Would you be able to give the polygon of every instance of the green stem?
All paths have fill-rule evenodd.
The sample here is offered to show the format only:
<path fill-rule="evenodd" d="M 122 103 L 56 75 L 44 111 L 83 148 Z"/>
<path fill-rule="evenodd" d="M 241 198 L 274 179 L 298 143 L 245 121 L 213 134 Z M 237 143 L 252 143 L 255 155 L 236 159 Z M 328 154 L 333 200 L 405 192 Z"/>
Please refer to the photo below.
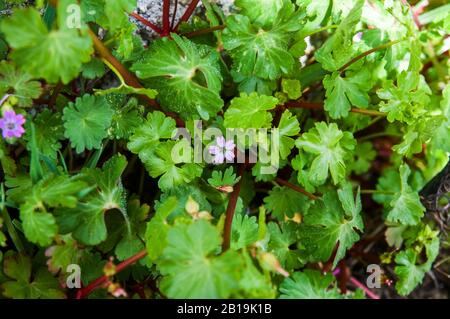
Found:
<path fill-rule="evenodd" d="M 373 119 L 371 121 L 367 126 L 363 128 L 358 130 L 355 132 L 354 133 L 362 131 L 370 127 L 378 122 L 385 117 L 383 116 L 378 116 L 380 117 L 376 117 Z"/>
<path fill-rule="evenodd" d="M 5 203 L 4 205 L 4 201 L 2 198 L 2 202 L 0 205 L 2 213 L 2 216 L 8 232 L 14 245 L 19 253 L 25 252 L 24 251 L 24 247 L 22 242 L 16 231 L 6 207 Z M 3 192 L 3 184 L 2 186 L 2 194 Z"/>
<path fill-rule="evenodd" d="M 426 53 L 429 57 L 431 61 L 434 66 L 439 77 L 442 80 L 446 78 L 446 70 L 442 66 L 437 58 L 433 45 L 429 40 L 426 45 L 425 44 L 424 49 Z"/>
<path fill-rule="evenodd" d="M 329 29 L 334 29 L 338 27 L 338 25 L 328 25 L 330 26 L 325 26 L 309 32 L 304 35 L 305 38 L 312 35 L 319 33 L 323 31 L 325 31 Z"/>
<path fill-rule="evenodd" d="M 225 29 L 227 27 L 224 25 L 217 25 L 219 26 L 215 26 L 208 28 L 202 29 L 186 33 L 182 33 L 182 35 L 188 38 L 190 38 L 206 34 L 221 30 Z"/>
<path fill-rule="evenodd" d="M 397 193 L 390 191 L 373 190 L 361 190 L 360 193 L 363 194 L 372 194 L 389 195 L 394 195 Z"/>
<path fill-rule="evenodd" d="M 398 134 L 383 132 L 377 132 L 379 133 L 374 133 L 369 135 L 358 138 L 358 142 L 359 140 L 360 142 L 368 140 L 379 137 L 400 137 L 403 135 Z"/>

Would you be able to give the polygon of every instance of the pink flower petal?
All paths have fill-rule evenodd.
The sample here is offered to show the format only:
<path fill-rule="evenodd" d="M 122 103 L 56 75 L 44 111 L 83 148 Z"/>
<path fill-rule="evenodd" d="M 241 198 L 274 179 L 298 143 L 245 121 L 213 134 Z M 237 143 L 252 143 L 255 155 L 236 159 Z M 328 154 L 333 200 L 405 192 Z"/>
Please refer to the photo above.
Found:
<path fill-rule="evenodd" d="M 224 161 L 224 157 L 223 153 L 218 153 L 218 155 L 217 153 L 213 159 L 213 163 L 218 164 L 222 164 Z"/>
<path fill-rule="evenodd" d="M 208 150 L 209 152 L 209 154 L 215 155 L 221 152 L 221 149 L 217 146 L 210 146 Z"/>
<path fill-rule="evenodd" d="M 233 151 L 226 151 L 225 153 L 225 157 L 227 160 L 228 161 L 233 161 L 235 157 L 235 155 Z"/>
<path fill-rule="evenodd" d="M 233 150 L 234 150 L 235 146 L 236 146 L 234 142 L 232 141 L 234 140 L 231 140 L 227 141 L 225 145 L 225 149 L 230 151 Z"/>
<path fill-rule="evenodd" d="M 7 138 L 11 138 L 14 137 L 14 131 L 8 130 L 3 130 L 3 137 Z"/>
<path fill-rule="evenodd" d="M 16 119 L 16 123 L 19 125 L 23 125 L 25 122 L 26 121 L 23 115 L 19 114 L 21 115 L 17 115 Z"/>
<path fill-rule="evenodd" d="M 4 129 L 6 124 L 6 121 L 4 119 L 0 119 L 0 129 Z"/>
<path fill-rule="evenodd" d="M 15 112 L 11 110 L 8 110 L 3 113 L 3 118 L 6 119 L 10 119 L 14 120 L 16 116 L 16 113 Z"/>
<path fill-rule="evenodd" d="M 221 136 L 217 138 L 216 141 L 217 145 L 222 148 L 226 147 L 225 146 L 225 142 L 226 144 L 225 138 L 222 136 Z"/>

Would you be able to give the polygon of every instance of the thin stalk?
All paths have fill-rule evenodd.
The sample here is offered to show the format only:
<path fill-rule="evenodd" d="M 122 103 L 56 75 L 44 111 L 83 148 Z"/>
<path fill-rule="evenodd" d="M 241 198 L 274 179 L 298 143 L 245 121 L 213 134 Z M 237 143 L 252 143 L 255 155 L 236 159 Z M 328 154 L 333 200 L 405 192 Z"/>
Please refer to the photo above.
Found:
<path fill-rule="evenodd" d="M 325 26 L 309 32 L 304 35 L 305 38 L 312 35 L 319 33 L 323 31 L 325 31 L 329 29 L 334 29 L 338 27 L 338 25 L 328 25 L 330 26 Z"/>
<path fill-rule="evenodd" d="M 173 30 L 174 31 L 176 32 L 178 29 L 179 25 L 183 22 L 187 22 L 192 15 L 196 8 L 198 3 L 201 0 L 192 0 L 185 12 L 176 25 Z"/>
<path fill-rule="evenodd" d="M 405 40 L 407 39 L 400 39 L 398 40 L 391 41 L 389 42 L 381 45 L 364 52 L 352 59 L 341 67 L 338 71 L 341 73 L 347 69 L 350 66 L 361 59 L 371 54 L 372 53 L 388 48 L 396 44 Z"/>
<path fill-rule="evenodd" d="M 76 299 L 81 299 L 88 296 L 92 291 L 98 288 L 109 280 L 109 276 L 104 275 L 89 283 L 86 287 L 82 288 L 78 291 L 76 295 Z M 116 274 L 122 271 L 131 265 L 135 263 L 141 259 L 147 256 L 147 250 L 143 250 L 124 261 L 116 266 Z"/>
<path fill-rule="evenodd" d="M 222 246 L 222 252 L 226 251 L 230 248 L 231 240 L 232 222 L 234 217 L 236 205 L 238 200 L 241 187 L 242 178 L 241 179 L 234 188 L 230 196 L 226 212 L 223 241 Z M 244 174 L 245 164 L 241 164 L 238 172 L 238 176 L 240 177 Z"/>
<path fill-rule="evenodd" d="M 314 110 L 324 110 L 324 105 L 323 103 L 319 103 L 302 101 L 289 101 L 284 104 L 289 108 L 300 108 Z M 353 108 L 349 112 L 355 113 L 372 116 L 381 117 L 385 117 L 388 115 L 385 113 L 373 110 L 362 109 L 358 108 Z"/>
<path fill-rule="evenodd" d="M 379 133 L 375 133 L 358 138 L 358 141 L 362 142 L 363 141 L 370 140 L 374 138 L 381 137 L 402 137 L 400 136 L 402 135 L 398 134 L 383 132 L 377 132 Z"/>
<path fill-rule="evenodd" d="M 58 82 L 58 83 L 54 88 L 49 101 L 48 106 L 49 108 L 53 109 L 55 105 L 59 94 L 64 86 L 62 82 Z"/>
<path fill-rule="evenodd" d="M 136 76 L 127 69 L 125 67 L 122 63 L 113 56 L 109 50 L 97 36 L 89 28 L 88 32 L 93 41 L 95 50 L 102 60 L 106 60 L 109 64 L 108 67 L 113 66 L 112 70 L 118 72 L 127 85 L 131 86 L 135 88 L 143 88 Z M 145 95 L 140 95 L 140 97 L 152 107 L 156 110 L 162 111 L 161 106 L 154 100 Z M 176 122 L 179 127 L 184 127 L 185 125 L 184 121 L 180 118 L 173 112 L 165 112 L 166 115 L 172 117 Z"/>
<path fill-rule="evenodd" d="M 167 36 L 169 35 L 171 30 L 170 23 L 170 0 L 164 0 L 163 5 L 163 29 L 162 36 Z"/>
<path fill-rule="evenodd" d="M 352 108 L 350 111 L 350 112 L 355 113 L 372 116 L 379 117 L 377 116 L 386 117 L 387 115 L 387 113 L 379 112 L 380 111 L 371 110 L 356 108 Z"/>
<path fill-rule="evenodd" d="M 438 59 L 432 43 L 429 40 L 424 48 L 424 49 L 426 53 L 429 57 L 436 70 L 437 73 L 440 79 L 445 79 L 446 75 L 446 71 L 444 67 L 441 64 Z"/>
<path fill-rule="evenodd" d="M 356 286 L 357 287 L 363 290 L 368 297 L 372 299 L 376 299 L 376 300 L 380 299 L 380 297 L 371 291 L 364 285 L 360 282 L 354 277 L 350 277 L 350 282 Z"/>
<path fill-rule="evenodd" d="M 160 35 L 164 32 L 157 26 L 143 17 L 138 14 L 133 12 L 134 13 L 130 13 L 130 17 L 131 16 L 136 19 L 140 22 L 148 27 L 149 27 L 154 31 Z"/>
<path fill-rule="evenodd" d="M 206 34 L 211 33 L 216 31 L 225 29 L 226 27 L 226 25 L 221 25 L 217 26 L 214 26 L 212 27 L 199 30 L 181 34 L 188 38 L 190 38 Z"/>
<path fill-rule="evenodd" d="M 356 131 L 355 133 L 360 132 L 370 127 L 381 120 L 382 118 L 383 120 L 384 116 L 380 116 L 378 117 L 374 117 L 376 118 L 372 119 L 370 123 L 365 127 Z"/>
<path fill-rule="evenodd" d="M 18 252 L 20 253 L 24 252 L 24 247 L 22 242 L 16 231 L 6 207 L 6 204 L 5 206 L 3 201 L 1 205 L 2 216 L 7 230 L 12 241 Z M 2 188 L 3 190 L 3 186 L 2 184 Z"/>
<path fill-rule="evenodd" d="M 315 195 L 308 192 L 302 188 L 289 182 L 284 180 L 280 178 L 276 178 L 276 182 L 277 182 L 282 185 L 292 189 L 306 196 L 312 200 L 316 200 L 320 198 L 319 197 Z"/>
<path fill-rule="evenodd" d="M 394 195 L 397 193 L 390 191 L 373 190 L 361 190 L 360 193 L 363 194 L 372 194 L 389 195 Z"/>
<path fill-rule="evenodd" d="M 175 22 L 176 17 L 178 8 L 178 0 L 175 0 L 174 4 L 174 8 L 173 12 L 172 17 L 170 28 L 172 30 L 174 28 Z"/>

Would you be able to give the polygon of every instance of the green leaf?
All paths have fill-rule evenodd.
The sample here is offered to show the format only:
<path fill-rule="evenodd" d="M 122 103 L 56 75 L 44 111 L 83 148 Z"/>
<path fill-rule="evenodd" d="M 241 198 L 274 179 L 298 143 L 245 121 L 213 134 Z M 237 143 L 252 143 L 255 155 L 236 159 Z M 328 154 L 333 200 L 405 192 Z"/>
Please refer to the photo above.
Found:
<path fill-rule="evenodd" d="M 108 136 L 108 132 L 107 130 L 111 124 L 113 113 L 110 106 L 104 98 L 89 95 L 85 95 L 82 97 L 76 99 L 75 103 L 70 103 L 64 110 L 63 121 L 64 119 L 65 136 L 69 138 L 77 153 L 81 153 L 85 150 L 99 149 L 101 146 L 102 140 Z"/>
<path fill-rule="evenodd" d="M 117 228 L 121 238 L 117 243 L 115 249 L 115 253 L 118 259 L 122 261 L 127 259 L 133 256 L 145 248 L 144 242 L 146 225 L 145 222 L 148 216 L 150 208 L 147 204 L 141 205 L 139 199 L 132 199 L 128 201 L 127 212 L 129 223 L 123 223 L 121 220 Z"/>
<path fill-rule="evenodd" d="M 355 52 L 353 41 L 354 31 L 355 27 L 360 21 L 360 20 L 365 0 L 358 0 L 355 5 L 345 18 L 341 22 L 332 36 L 328 38 L 326 42 L 316 51 L 315 56 L 317 60 L 325 70 L 332 71 L 337 71 L 346 63 L 351 60 Z"/>
<path fill-rule="evenodd" d="M 23 72 L 18 71 L 14 65 L 3 60 L 0 64 L 0 95 L 11 94 L 18 99 L 18 106 L 23 107 L 30 107 L 32 103 L 32 99 L 38 98 L 42 94 L 41 84 L 37 81 L 32 81 L 32 77 L 28 74 Z"/>
<path fill-rule="evenodd" d="M 239 255 L 235 251 L 230 250 L 218 256 L 214 254 L 219 248 L 221 243 L 221 239 L 217 229 L 204 220 L 200 220 L 192 224 L 188 225 L 181 223 L 169 230 L 167 240 L 168 243 L 158 264 L 159 269 L 165 277 L 161 280 L 161 288 L 165 295 L 171 298 L 225 298 L 229 297 L 234 289 L 238 288 L 240 275 L 240 268 L 243 263 Z"/>
<path fill-rule="evenodd" d="M 324 86 L 326 90 L 326 98 L 324 106 L 325 110 L 329 113 L 331 117 L 335 119 L 343 117 L 347 117 L 353 105 L 354 106 L 367 108 L 369 103 L 369 97 L 368 92 L 371 88 L 370 73 L 368 70 L 363 69 L 357 73 L 350 74 L 347 72 L 346 77 L 341 77 L 340 72 L 334 72 L 330 75 L 326 75 L 323 81 Z"/>
<path fill-rule="evenodd" d="M 9 152 L 4 143 L 3 139 L 1 140 L 0 141 L 0 160 L 1 168 L 4 172 L 7 175 L 12 176 L 16 175 L 17 166 L 14 160 L 9 154 Z"/>
<path fill-rule="evenodd" d="M 290 188 L 276 186 L 270 191 L 268 196 L 264 198 L 264 202 L 268 211 L 269 212 L 280 221 L 284 221 L 286 216 L 292 218 L 295 213 L 305 213 L 309 209 L 310 203 L 307 197 L 295 191 Z"/>
<path fill-rule="evenodd" d="M 248 252 L 244 251 L 243 254 L 245 265 L 242 271 L 242 275 L 239 283 L 240 287 L 239 292 L 235 295 L 231 296 L 234 298 L 265 299 L 275 298 L 276 294 L 275 286 L 271 282 L 270 277 L 265 275 L 259 270 L 250 256 Z"/>
<path fill-rule="evenodd" d="M 245 93 L 249 94 L 255 92 L 261 95 L 272 95 L 273 91 L 277 89 L 277 84 L 275 80 L 267 80 L 260 78 L 253 74 L 251 75 L 244 75 L 234 70 L 231 70 L 231 74 L 233 78 L 234 82 L 239 84 L 238 87 L 239 92 Z"/>
<path fill-rule="evenodd" d="M 111 105 L 114 111 L 114 114 L 112 118 L 111 129 L 111 134 L 117 139 L 129 139 L 134 133 L 137 127 L 140 127 L 144 121 L 142 114 L 143 111 L 141 107 L 138 107 L 137 100 L 133 98 L 126 103 L 125 96 L 121 95 L 120 96 L 114 95 L 105 97 Z M 117 98 L 113 97 L 117 96 Z"/>
<path fill-rule="evenodd" d="M 276 256 L 284 269 L 291 271 L 298 268 L 304 264 L 304 260 L 302 260 L 300 251 L 297 247 L 298 237 L 297 232 L 298 226 L 295 222 L 281 222 L 281 229 L 276 223 L 272 222 L 268 223 L 268 228 L 270 235 L 270 240 L 268 246 L 268 250 Z"/>
<path fill-rule="evenodd" d="M 57 176 L 50 175 L 45 177 L 32 187 L 30 192 L 23 197 L 23 203 L 20 207 L 20 217 L 23 223 L 22 224 L 27 239 L 42 246 L 46 246 L 50 244 L 58 229 L 54 216 L 47 211 L 48 208 L 64 207 L 68 208 L 75 207 L 78 200 L 77 193 L 87 186 L 84 182 L 62 175 Z"/>
<path fill-rule="evenodd" d="M 191 118 L 198 114 L 205 119 L 215 115 L 224 106 L 220 94 L 222 77 L 220 71 L 218 54 L 208 47 L 198 45 L 173 33 L 171 41 L 167 37 L 153 42 L 149 51 L 147 51 L 141 61 L 134 64 L 132 68 L 139 78 L 149 80 L 150 86 L 158 91 L 158 98 L 162 106 L 172 111 L 179 113 L 185 118 Z"/>
<path fill-rule="evenodd" d="M 255 216 L 249 217 L 248 215 L 236 214 L 233 218 L 232 226 L 231 241 L 231 248 L 234 250 L 238 250 L 246 247 L 254 243 L 258 240 L 258 224 Z"/>
<path fill-rule="evenodd" d="M 224 172 L 215 170 L 212 173 L 212 177 L 208 179 L 208 183 L 212 186 L 216 188 L 219 188 L 225 186 L 234 186 L 240 179 L 240 177 L 236 177 L 236 175 L 234 172 L 233 167 L 229 166 Z"/>
<path fill-rule="evenodd" d="M 295 272 L 291 277 L 287 278 L 281 283 L 280 290 L 281 294 L 279 299 L 342 299 L 343 297 L 339 292 L 335 284 L 335 280 L 332 274 L 329 273 L 325 275 L 321 274 L 319 271 L 307 269 L 302 272 Z"/>
<path fill-rule="evenodd" d="M 17 66 L 34 77 L 39 78 L 43 78 L 49 82 L 55 83 L 60 80 L 65 84 L 69 83 L 72 79 L 76 77 L 81 70 L 82 64 L 89 61 L 93 52 L 92 42 L 89 36 L 86 34 L 81 35 L 79 30 L 74 28 L 66 28 L 60 25 L 60 29 L 56 30 L 48 31 L 37 10 L 32 8 L 28 8 L 17 11 L 8 19 L 2 21 L 1 28 L 8 42 L 13 49 L 12 58 Z"/>
<path fill-rule="evenodd" d="M 120 82 L 120 86 L 107 89 L 96 89 L 95 91 L 97 95 L 121 94 L 124 95 L 130 94 L 141 95 L 147 96 L 148 98 L 153 99 L 157 96 L 157 91 L 151 89 L 143 88 L 138 88 L 128 85 L 119 71 L 111 64 L 108 61 L 104 60 L 104 63 L 115 73 L 118 78 Z"/>
<path fill-rule="evenodd" d="M 439 252 L 439 238 L 435 237 L 425 246 L 427 261 L 421 264 L 417 264 L 420 255 L 414 249 L 410 248 L 397 254 L 395 261 L 397 265 L 394 270 L 398 278 L 396 285 L 396 290 L 402 295 L 407 295 L 413 291 L 417 285 L 421 283 L 426 272 L 430 271 L 433 263 Z"/>
<path fill-rule="evenodd" d="M 435 132 L 433 139 L 433 146 L 450 153 L 450 139 L 447 138 L 447 136 L 450 136 L 450 84 L 448 84 L 442 92 L 442 99 L 440 104 L 441 106 L 442 114 L 446 119 L 441 125 Z"/>
<path fill-rule="evenodd" d="M 34 118 L 33 122 L 35 126 L 35 136 L 37 147 L 39 150 L 40 154 L 44 155 L 52 159 L 56 159 L 58 150 L 62 147 L 60 142 L 64 137 L 64 128 L 63 130 L 61 115 L 58 113 L 52 113 L 49 109 L 45 109 Z M 32 140 L 30 122 L 26 122 L 25 127 L 26 129 L 25 138 L 28 142 L 27 149 L 31 151 L 31 140 Z"/>
<path fill-rule="evenodd" d="M 355 200 L 350 183 L 347 184 L 336 192 L 326 192 L 322 200 L 317 200 L 304 217 L 304 222 L 300 227 L 300 240 L 305 247 L 307 252 L 314 261 L 327 261 L 331 256 L 336 245 L 339 244 L 333 263 L 333 269 L 344 256 L 346 252 L 360 238 L 357 231 L 363 231 L 364 226 L 361 214 L 361 205 L 359 189 Z"/>
<path fill-rule="evenodd" d="M 128 25 L 129 21 L 127 13 L 132 12 L 136 7 L 136 0 L 121 0 L 109 1 L 105 0 L 104 9 L 104 13 L 108 20 L 108 28 L 114 31 L 114 30 L 118 28 L 122 28 Z"/>
<path fill-rule="evenodd" d="M 298 183 L 304 187 L 306 191 L 313 193 L 315 192 L 315 185 L 314 181 L 310 178 L 311 171 L 307 165 L 311 160 L 311 155 L 306 153 L 300 152 L 296 157 L 292 159 L 291 163 L 292 167 L 297 173 L 297 179 Z"/>
<path fill-rule="evenodd" d="M 295 11 L 295 6 L 291 3 L 285 2 L 284 6 L 278 13 L 271 26 L 263 29 L 256 24 L 253 24 L 249 17 L 241 15 L 230 15 L 226 23 L 227 27 L 223 33 L 223 44 L 225 49 L 229 52 L 233 59 L 233 70 L 236 72 L 245 76 L 256 76 L 260 78 L 274 80 L 291 71 L 295 63 L 295 59 L 288 51 L 291 36 L 302 27 L 301 20 L 305 14 L 299 10 Z M 256 13 L 255 8 L 251 10 Z M 264 12 L 269 12 L 264 8 Z"/>
<path fill-rule="evenodd" d="M 176 197 L 170 197 L 162 203 L 156 210 L 155 214 L 147 225 L 145 236 L 145 240 L 149 259 L 153 261 L 157 259 L 162 253 L 164 249 L 167 245 L 167 234 L 170 228 L 168 220 L 169 215 L 174 211 L 178 204 L 178 201 Z"/>
<path fill-rule="evenodd" d="M 392 80 L 389 80 L 384 83 L 383 88 L 379 89 L 377 92 L 378 97 L 383 100 L 380 104 L 380 111 L 388 113 L 387 118 L 389 122 L 399 121 L 411 124 L 416 120 L 423 116 L 427 111 L 425 107 L 430 103 L 430 99 L 429 95 L 431 92 L 424 79 L 420 73 L 403 71 L 398 75 L 396 86 Z"/>
<path fill-rule="evenodd" d="M 285 94 L 287 94 L 288 98 L 292 100 L 296 100 L 300 98 L 302 94 L 300 81 L 298 80 L 284 79 L 283 77 L 282 82 L 282 89 Z"/>
<path fill-rule="evenodd" d="M 32 263 L 30 257 L 18 254 L 5 257 L 3 265 L 5 274 L 13 280 L 4 282 L 2 285 L 3 290 L 6 297 L 17 299 L 62 299 L 65 295 L 59 288 L 58 281 L 44 268 L 39 269 L 35 275 L 31 278 Z"/>
<path fill-rule="evenodd" d="M 300 127 L 297 119 L 289 110 L 285 110 L 282 115 L 278 126 L 280 137 L 280 142 L 279 146 L 280 148 L 280 157 L 283 159 L 287 159 L 291 152 L 291 151 L 295 145 L 295 140 L 291 137 L 296 137 L 300 131 Z"/>
<path fill-rule="evenodd" d="M 245 93 L 241 93 L 241 96 L 233 99 L 224 116 L 224 126 L 227 128 L 238 128 L 242 129 L 253 128 L 271 128 L 272 116 L 268 111 L 275 108 L 278 103 L 277 99 L 271 96 L 259 95 L 256 93 L 252 93 L 248 95 Z"/>
<path fill-rule="evenodd" d="M 145 153 L 145 157 L 141 157 L 142 160 L 150 176 L 154 178 L 160 177 L 157 185 L 163 190 L 167 190 L 179 185 L 185 184 L 190 182 L 196 178 L 201 176 L 203 170 L 198 164 L 192 163 L 184 163 L 182 158 L 178 158 L 178 154 L 172 154 L 175 146 L 180 145 L 175 141 L 167 141 L 156 146 L 157 147 L 149 153 Z M 183 149 L 188 148 L 190 157 L 192 153 L 191 147 L 184 139 L 178 143 L 184 143 Z"/>
<path fill-rule="evenodd" d="M 346 166 L 345 162 L 347 157 L 351 156 L 351 152 L 357 143 L 350 132 L 344 132 L 340 131 L 334 122 L 328 125 L 324 122 L 315 123 L 315 127 L 311 129 L 296 141 L 297 147 L 309 153 L 316 155 L 310 166 L 309 178 L 316 183 L 324 183 L 328 177 L 329 171 L 335 185 L 344 180 L 346 173 Z"/>
<path fill-rule="evenodd" d="M 352 164 L 350 165 L 350 169 L 354 172 L 359 175 L 364 173 L 368 171 L 371 166 L 373 161 L 377 155 L 377 153 L 370 142 L 363 142 L 357 144 L 355 148 L 354 160 Z"/>
<path fill-rule="evenodd" d="M 61 271 L 65 272 L 67 268 L 70 264 L 78 264 L 80 259 L 83 254 L 83 249 L 80 248 L 75 240 L 72 239 L 70 235 L 66 235 L 58 244 L 50 247 L 46 251 L 46 256 L 50 257 L 47 262 L 47 265 L 50 272 L 55 273 Z"/>
<path fill-rule="evenodd" d="M 443 116 L 435 116 L 423 116 L 413 124 L 408 126 L 406 129 L 406 132 L 403 137 L 403 141 L 399 144 L 395 145 L 392 149 L 401 155 L 405 156 L 410 157 L 414 154 L 422 152 L 422 148 L 424 144 L 428 144 L 432 137 L 436 136 L 440 133 L 439 130 L 441 125 L 445 122 L 446 118 Z"/>
<path fill-rule="evenodd" d="M 74 208 L 56 211 L 57 218 L 61 233 L 67 233 L 72 232 L 74 238 L 84 244 L 89 245 L 96 245 L 106 240 L 107 236 L 107 230 L 105 222 L 105 212 L 116 209 L 124 216 L 128 231 L 130 231 L 129 221 L 126 209 L 125 191 L 121 183 L 121 176 L 127 165 L 127 161 L 125 157 L 119 154 L 114 156 L 103 165 L 102 169 L 83 169 L 82 176 L 91 187 L 97 186 L 97 188 L 81 201 L 78 202 Z"/>
<path fill-rule="evenodd" d="M 278 13 L 286 2 L 285 0 L 267 0 L 262 4 L 260 0 L 235 0 L 235 5 L 241 9 L 240 12 L 241 14 L 246 16 L 254 23 L 260 26 L 269 26 L 273 24 L 277 17 Z"/>
<path fill-rule="evenodd" d="M 399 192 L 394 197 L 390 203 L 390 209 L 387 214 L 386 220 L 390 222 L 399 223 L 406 225 L 416 225 L 424 215 L 425 209 L 421 203 L 419 195 L 417 192 L 413 191 L 411 187 L 408 183 L 408 178 L 410 174 L 410 168 L 405 164 L 400 166 L 400 179 L 401 183 Z"/>
<path fill-rule="evenodd" d="M 156 111 L 147 114 L 147 120 L 137 128 L 131 137 L 128 146 L 131 152 L 138 154 L 141 160 L 144 161 L 151 156 L 153 151 L 156 147 L 161 139 L 167 139 L 171 138 L 173 133 L 175 132 L 176 126 L 175 120 L 165 116 L 163 112 Z"/>

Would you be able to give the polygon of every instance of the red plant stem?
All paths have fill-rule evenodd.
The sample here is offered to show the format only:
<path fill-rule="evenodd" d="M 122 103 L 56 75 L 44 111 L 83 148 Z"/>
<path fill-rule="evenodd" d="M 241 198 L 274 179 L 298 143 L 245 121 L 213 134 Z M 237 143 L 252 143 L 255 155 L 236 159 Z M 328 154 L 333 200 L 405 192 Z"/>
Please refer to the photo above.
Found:
<path fill-rule="evenodd" d="M 164 32 L 157 26 L 143 17 L 138 14 L 133 12 L 134 13 L 130 13 L 130 17 L 131 16 L 139 21 L 143 24 L 149 27 L 153 30 L 160 35 Z"/>
<path fill-rule="evenodd" d="M 358 281 L 355 277 L 351 276 L 350 278 L 350 282 L 354 284 L 357 287 L 362 289 L 369 298 L 378 300 L 380 297 L 368 289 L 365 285 Z"/>
<path fill-rule="evenodd" d="M 167 36 L 169 35 L 171 30 L 170 23 L 170 0 L 164 0 L 163 5 L 163 30 L 161 35 L 163 36 Z"/>
<path fill-rule="evenodd" d="M 178 29 L 179 25 L 183 22 L 187 22 L 192 15 L 198 4 L 199 0 L 192 0 L 185 12 L 176 25 L 173 30 L 174 31 L 176 32 Z"/>
<path fill-rule="evenodd" d="M 347 283 L 349 279 L 350 275 L 348 268 L 345 263 L 345 260 L 341 260 L 339 263 L 339 268 L 338 266 L 337 270 L 340 270 L 338 274 L 336 276 L 338 280 L 339 287 L 342 294 L 346 294 L 347 292 Z"/>
<path fill-rule="evenodd" d="M 235 211 L 236 206 L 240 191 L 242 178 L 241 179 L 236 186 L 235 184 L 234 189 L 230 196 L 226 212 L 224 232 L 222 247 L 222 252 L 224 252 L 230 248 L 231 238 L 232 223 Z M 242 177 L 245 169 L 245 164 L 241 164 L 238 171 L 238 177 Z"/>
<path fill-rule="evenodd" d="M 50 98 L 50 99 L 48 103 L 48 107 L 51 109 L 53 109 L 55 105 L 59 94 L 63 88 L 64 86 L 62 82 L 58 82 L 58 83 L 55 87 Z"/>
<path fill-rule="evenodd" d="M 137 77 L 126 68 L 118 59 L 113 56 L 109 50 L 97 36 L 93 31 L 89 29 L 88 32 L 90 36 L 93 41 L 95 50 L 100 57 L 108 61 L 121 75 L 127 84 L 133 87 L 138 88 L 143 88 L 139 81 Z M 150 105 L 153 109 L 162 111 L 161 106 L 154 100 L 145 95 L 141 95 L 141 98 Z M 172 117 L 176 122 L 179 127 L 184 127 L 185 125 L 184 121 L 178 117 L 175 113 L 169 112 L 165 112 L 166 115 Z"/>
<path fill-rule="evenodd" d="M 351 60 L 343 66 L 338 70 L 341 73 L 354 63 L 372 53 L 385 49 L 398 43 L 404 41 L 404 39 L 398 39 L 400 40 L 396 40 L 388 42 L 377 47 L 371 49 L 362 53 Z"/>
<path fill-rule="evenodd" d="M 322 268 L 322 272 L 325 273 L 327 273 L 331 271 L 333 266 L 333 263 L 335 259 L 339 246 L 339 241 L 335 246 L 332 253 L 330 257 L 327 261 Z"/>
<path fill-rule="evenodd" d="M 82 288 L 78 291 L 76 295 L 76 299 L 81 299 L 88 296 L 92 291 L 98 288 L 109 280 L 109 276 L 104 275 L 89 283 L 87 287 Z M 129 266 L 135 263 L 146 256 L 147 256 L 147 250 L 143 250 L 138 253 L 122 262 L 116 266 L 116 274 L 122 271 Z"/>
<path fill-rule="evenodd" d="M 312 200 L 317 200 L 319 197 L 315 195 L 310 193 L 298 186 L 282 179 L 280 178 L 276 178 L 276 182 L 277 182 L 282 185 L 290 188 L 306 196 Z"/>

